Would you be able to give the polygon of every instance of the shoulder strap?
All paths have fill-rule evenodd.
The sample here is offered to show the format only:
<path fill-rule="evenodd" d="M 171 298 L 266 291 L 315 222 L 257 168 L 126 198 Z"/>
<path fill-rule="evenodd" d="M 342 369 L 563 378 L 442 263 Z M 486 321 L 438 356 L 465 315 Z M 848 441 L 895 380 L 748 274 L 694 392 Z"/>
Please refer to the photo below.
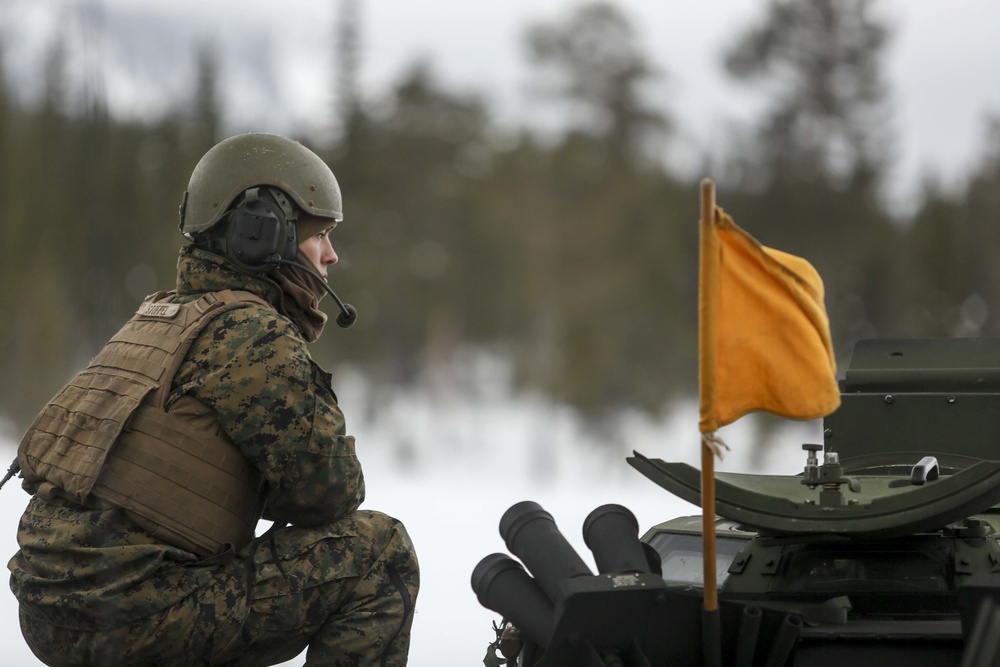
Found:
<path fill-rule="evenodd" d="M 198 313 L 186 325 L 182 334 L 179 338 L 179 345 L 174 351 L 168 363 L 164 365 L 165 374 L 163 380 L 147 400 L 148 404 L 164 409 L 172 387 L 173 379 L 194 341 L 210 322 L 222 314 L 231 310 L 255 305 L 274 310 L 273 306 L 264 299 L 248 291 L 225 290 L 217 292 L 207 293 L 199 299 L 187 305 Z"/>
<path fill-rule="evenodd" d="M 118 375 L 124 374 L 139 383 L 155 389 L 146 397 L 145 404 L 164 408 L 170 392 L 173 378 L 194 341 L 211 321 L 223 313 L 236 308 L 257 306 L 273 310 L 272 306 L 264 299 L 248 291 L 225 290 L 203 294 L 198 300 L 185 303 L 176 302 L 176 292 L 158 292 L 146 298 L 128 324 L 119 331 L 92 361 L 88 369 L 98 369 Z"/>

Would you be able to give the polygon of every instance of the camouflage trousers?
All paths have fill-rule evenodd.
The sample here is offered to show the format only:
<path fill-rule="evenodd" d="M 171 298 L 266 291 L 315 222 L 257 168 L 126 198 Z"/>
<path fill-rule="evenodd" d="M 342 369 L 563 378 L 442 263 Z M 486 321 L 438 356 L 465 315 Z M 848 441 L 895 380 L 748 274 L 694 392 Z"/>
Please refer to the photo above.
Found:
<path fill-rule="evenodd" d="M 196 665 L 252 666 L 277 664 L 292 659 L 306 648 L 306 665 L 347 667 L 406 665 L 413 611 L 419 584 L 418 566 L 412 543 L 402 524 L 382 513 L 360 510 L 323 528 L 288 527 L 272 529 L 242 550 L 236 559 L 219 567 L 211 585 L 162 612 L 121 627 L 92 632 L 54 627 L 28 605 L 20 606 L 21 629 L 32 650 L 49 665 L 79 665 L 124 667 L 128 665 L 192 667 Z"/>

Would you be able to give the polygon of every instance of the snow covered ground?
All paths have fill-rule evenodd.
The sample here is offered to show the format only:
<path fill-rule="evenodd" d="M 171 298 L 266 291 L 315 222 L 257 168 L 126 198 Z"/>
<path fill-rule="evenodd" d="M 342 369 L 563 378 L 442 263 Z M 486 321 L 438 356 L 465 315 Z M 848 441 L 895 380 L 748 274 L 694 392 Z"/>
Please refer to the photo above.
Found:
<path fill-rule="evenodd" d="M 534 499 L 553 515 L 558 526 L 593 570 L 593 559 L 582 540 L 582 522 L 595 507 L 611 502 L 628 506 L 638 518 L 641 531 L 674 516 L 699 513 L 699 509 L 666 493 L 630 467 L 624 459 L 634 449 L 648 456 L 700 465 L 696 406 L 683 405 L 658 422 L 636 416 L 621 419 L 616 427 L 599 434 L 587 429 L 570 411 L 537 396 L 512 396 L 503 382 L 477 382 L 474 391 L 422 392 L 380 398 L 367 392 L 362 382 L 336 382 L 350 431 L 357 436 L 359 454 L 365 466 L 368 492 L 366 506 L 392 514 L 405 523 L 419 553 L 422 583 L 413 627 L 410 660 L 411 666 L 462 667 L 480 665 L 493 636 L 491 624 L 499 615 L 480 606 L 469 582 L 474 566 L 488 554 L 507 551 L 498 531 L 499 517 L 515 502 Z M 819 422 L 798 423 L 779 431 L 764 457 L 753 446 L 752 419 L 746 418 L 720 432 L 734 450 L 717 467 L 718 471 L 798 473 L 804 464 L 801 442 L 821 442 Z M 19 634 L 16 599 L 5 589 L 0 594 L 0 640 L 4 646 L 0 664 L 11 667 L 39 665 Z M 28 499 L 14 480 L 0 492 L 0 551 L 5 558 L 16 550 L 15 532 L 18 518 Z M 15 454 L 15 442 L 0 442 L 0 471 Z"/>

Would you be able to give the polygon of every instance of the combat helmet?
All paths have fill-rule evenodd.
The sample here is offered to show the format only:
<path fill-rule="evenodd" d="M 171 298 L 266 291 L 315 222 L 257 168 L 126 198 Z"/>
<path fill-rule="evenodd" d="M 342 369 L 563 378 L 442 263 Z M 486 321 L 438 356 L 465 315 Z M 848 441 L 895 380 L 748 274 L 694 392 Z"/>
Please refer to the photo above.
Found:
<path fill-rule="evenodd" d="M 215 145 L 203 156 L 194 169 L 180 207 L 180 231 L 187 237 L 206 231 L 222 220 L 230 204 L 250 187 L 273 186 L 287 194 L 303 212 L 337 222 L 343 220 L 341 191 L 333 173 L 320 157 L 298 142 L 280 135 L 261 133 L 248 133 L 229 138 Z"/>

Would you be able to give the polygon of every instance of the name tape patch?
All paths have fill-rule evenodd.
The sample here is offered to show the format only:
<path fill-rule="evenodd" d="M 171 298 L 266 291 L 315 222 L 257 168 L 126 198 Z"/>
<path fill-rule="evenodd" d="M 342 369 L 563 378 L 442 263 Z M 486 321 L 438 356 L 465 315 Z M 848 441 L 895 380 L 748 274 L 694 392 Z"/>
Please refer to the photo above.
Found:
<path fill-rule="evenodd" d="M 161 318 L 169 319 L 175 317 L 180 308 L 180 304 L 159 304 L 154 303 L 150 304 L 143 304 L 136 313 L 142 316 Z"/>

